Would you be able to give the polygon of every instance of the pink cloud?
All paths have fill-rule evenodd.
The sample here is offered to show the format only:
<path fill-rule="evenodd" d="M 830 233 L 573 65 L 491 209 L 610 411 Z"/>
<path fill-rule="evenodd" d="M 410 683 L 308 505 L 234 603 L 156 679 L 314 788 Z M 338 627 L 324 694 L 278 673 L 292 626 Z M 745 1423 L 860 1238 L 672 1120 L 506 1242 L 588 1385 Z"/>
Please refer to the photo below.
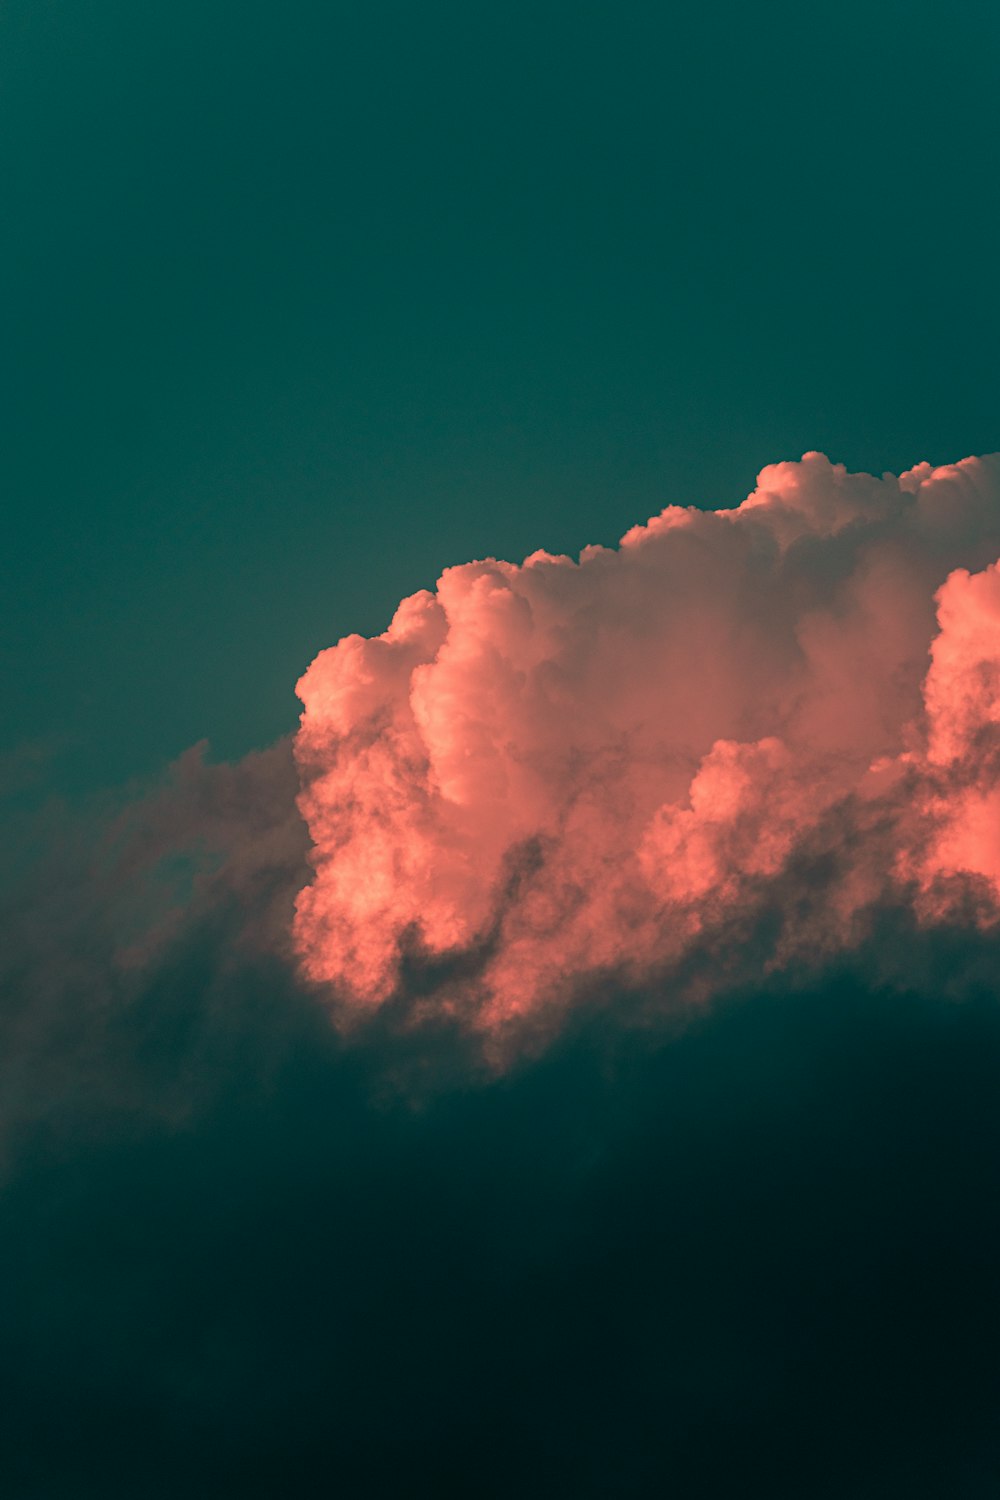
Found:
<path fill-rule="evenodd" d="M 976 876 L 985 883 L 990 900 L 1000 900 L 1000 563 L 973 574 L 963 567 L 952 572 L 936 595 L 940 630 L 930 648 L 931 661 L 923 689 L 927 712 L 926 774 L 920 807 L 934 831 L 916 868 L 928 911 L 946 917 L 956 891 L 940 888 L 940 877 Z"/>
<path fill-rule="evenodd" d="M 765 901 L 785 913 L 779 952 L 826 951 L 855 942 L 872 907 L 904 896 L 930 921 L 946 912 L 942 883 L 978 879 L 1000 897 L 1000 792 L 992 743 L 1000 711 L 1000 460 L 996 456 L 874 479 L 810 454 L 763 470 L 754 493 L 737 509 L 711 512 L 670 507 L 611 549 L 588 546 L 576 561 L 538 551 L 519 566 L 491 559 L 445 570 L 436 589 L 404 600 L 383 636 L 347 638 L 319 654 L 297 686 L 305 707 L 295 747 L 315 875 L 298 899 L 294 938 L 304 974 L 327 989 L 342 1018 L 381 1005 L 398 990 L 406 953 L 444 962 L 477 951 L 474 974 L 438 986 L 433 1003 L 492 1033 L 560 1010 L 579 986 L 610 970 L 634 985 L 669 972 L 708 932 L 722 946 Z M 796 860 L 819 846 L 828 850 L 826 883 L 806 907 L 787 886 Z"/>

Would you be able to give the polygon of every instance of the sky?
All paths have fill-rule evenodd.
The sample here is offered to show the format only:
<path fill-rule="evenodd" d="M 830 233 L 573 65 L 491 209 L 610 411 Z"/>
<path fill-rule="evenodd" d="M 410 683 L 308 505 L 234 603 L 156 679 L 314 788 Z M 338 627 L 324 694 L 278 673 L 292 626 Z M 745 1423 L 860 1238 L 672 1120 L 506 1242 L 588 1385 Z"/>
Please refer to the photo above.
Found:
<path fill-rule="evenodd" d="M 304 1495 L 815 1497 L 819 1500 L 980 1500 L 997 1492 L 1000 996 L 1000 420 L 996 62 L 1000 25 L 994 5 L 366 5 L 9 0 L 0 11 L 0 146 L 8 231 L 0 237 L 3 682 L 0 793 L 7 830 L 0 894 L 0 1483 L 15 1500 Z"/>
<path fill-rule="evenodd" d="M 853 469 L 900 471 L 925 458 L 940 464 L 996 447 L 994 7 L 984 4 L 705 7 L 488 5 L 129 4 L 13 0 L 4 7 L 0 147 L 11 227 L 0 249 L 4 296 L 3 480 L 10 522 L 4 559 L 6 751 L 30 741 L 52 748 L 48 780 L 75 792 L 149 773 L 204 736 L 222 757 L 265 745 L 295 725 L 294 682 L 319 647 L 350 631 L 383 629 L 400 598 L 468 558 L 608 543 L 667 503 L 736 504 L 764 465 L 817 448 Z"/>

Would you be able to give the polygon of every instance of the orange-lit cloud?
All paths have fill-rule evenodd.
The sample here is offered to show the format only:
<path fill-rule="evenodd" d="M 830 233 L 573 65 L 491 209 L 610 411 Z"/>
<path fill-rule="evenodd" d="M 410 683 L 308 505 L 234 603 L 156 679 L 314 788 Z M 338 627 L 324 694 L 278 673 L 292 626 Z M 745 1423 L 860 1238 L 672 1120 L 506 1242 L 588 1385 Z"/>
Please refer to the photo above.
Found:
<path fill-rule="evenodd" d="M 754 492 L 738 509 L 709 512 L 673 507 L 625 535 L 618 549 L 587 547 L 578 560 L 536 552 L 520 566 L 492 560 L 446 569 L 435 590 L 404 599 L 386 633 L 371 640 L 352 635 L 317 657 L 297 687 L 305 707 L 295 749 L 316 874 L 299 896 L 294 936 L 304 973 L 325 986 L 343 1015 L 378 1006 L 397 993 L 406 964 L 441 964 L 433 1004 L 493 1033 L 556 1012 L 578 988 L 609 972 L 629 986 L 669 973 L 699 942 L 733 954 L 748 921 L 768 906 L 781 918 L 768 962 L 850 947 L 880 902 L 906 900 L 924 921 L 938 920 L 973 890 L 986 921 L 1000 892 L 1000 571 L 1000 457 L 874 479 L 811 455 L 764 469 Z"/>

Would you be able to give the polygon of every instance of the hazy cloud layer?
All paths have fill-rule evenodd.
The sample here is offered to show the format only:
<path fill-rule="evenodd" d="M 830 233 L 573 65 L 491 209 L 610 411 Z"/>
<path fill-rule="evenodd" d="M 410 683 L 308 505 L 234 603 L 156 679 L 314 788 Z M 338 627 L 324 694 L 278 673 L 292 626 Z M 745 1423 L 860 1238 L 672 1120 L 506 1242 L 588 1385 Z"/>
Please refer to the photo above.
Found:
<path fill-rule="evenodd" d="M 133 786 L 81 808 L 52 803 L 24 819 L 17 842 L 21 847 L 0 906 L 0 1163 L 14 1131 L 32 1123 L 111 1109 L 176 1120 L 196 1112 L 231 1064 L 221 1059 L 247 1025 L 260 1025 L 251 999 L 280 969 L 282 986 L 291 960 L 289 932 L 294 894 L 304 879 L 305 833 L 294 806 L 295 777 L 288 740 L 232 764 L 209 764 L 202 745 L 191 748 L 154 786 Z M 197 995 L 189 994 L 185 978 L 194 954 L 199 955 Z"/>
<path fill-rule="evenodd" d="M 624 535 L 619 548 L 586 547 L 578 561 L 537 552 L 519 566 L 491 560 L 446 569 L 435 589 L 404 599 L 386 633 L 371 640 L 351 635 L 318 656 L 298 685 L 305 709 L 295 748 L 316 876 L 298 897 L 295 938 L 305 976 L 322 984 L 344 1020 L 391 1000 L 421 967 L 439 977 L 424 1008 L 462 1017 L 496 1041 L 526 1025 L 550 1027 L 573 994 L 611 975 L 619 989 L 681 975 L 697 949 L 716 954 L 729 982 L 861 945 L 879 910 L 906 906 L 925 924 L 959 913 L 992 922 L 1000 883 L 1000 794 L 995 790 L 1000 694 L 1000 462 L 997 456 L 875 479 L 813 455 L 764 469 L 754 492 L 738 509 L 709 512 L 673 507 Z M 747 947 L 745 974 L 732 954 L 768 913 L 770 940 Z M 719 984 L 701 965 L 700 994 Z"/>

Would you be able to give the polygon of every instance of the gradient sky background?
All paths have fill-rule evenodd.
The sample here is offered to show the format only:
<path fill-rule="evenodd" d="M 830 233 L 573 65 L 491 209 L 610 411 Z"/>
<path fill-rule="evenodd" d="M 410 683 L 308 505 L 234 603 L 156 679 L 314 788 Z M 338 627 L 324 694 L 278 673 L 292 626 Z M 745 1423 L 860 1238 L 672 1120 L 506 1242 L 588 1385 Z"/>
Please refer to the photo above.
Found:
<path fill-rule="evenodd" d="M 349 1047 L 267 935 L 306 875 L 287 744 L 234 768 L 191 759 L 162 787 L 164 764 L 207 737 L 214 762 L 269 745 L 296 726 L 295 680 L 341 634 L 383 630 L 399 600 L 459 561 L 609 543 L 667 503 L 737 504 L 763 465 L 819 448 L 852 469 L 895 471 L 1000 447 L 998 6 L 994 3 L 801 5 L 261 3 L 256 0 L 6 0 L 0 11 L 2 485 L 4 510 L 1 780 L 35 860 L 0 914 L 0 1488 L 9 1500 L 312 1500 L 312 1496 L 548 1500 L 664 1495 L 683 1500 L 995 1500 L 1000 1469 L 1000 1158 L 998 936 L 964 919 L 929 930 L 887 905 L 863 946 L 822 970 L 759 979 L 774 938 L 765 914 L 738 954 L 744 981 L 698 1018 L 678 1015 L 665 985 L 584 1005 L 541 1058 L 486 1082 L 474 1050 L 444 1025 L 410 1036 L 391 1007 Z M 91 794 L 140 778 L 118 822 Z M 191 883 L 206 837 L 220 878 Z"/>
<path fill-rule="evenodd" d="M 853 468 L 896 471 L 926 457 L 938 463 L 995 447 L 998 385 L 996 7 L 988 3 L 716 6 L 293 4 L 10 1 L 0 20 L 0 145 L 8 220 L 0 251 L 4 311 L 3 478 L 9 518 L 4 560 L 4 748 L 36 741 L 57 754 L 46 783 L 81 789 L 148 772 L 203 736 L 225 757 L 271 741 L 295 723 L 294 681 L 316 650 L 349 630 L 381 630 L 399 598 L 465 558 L 608 542 L 667 503 L 735 504 L 763 464 L 817 447 Z"/>

